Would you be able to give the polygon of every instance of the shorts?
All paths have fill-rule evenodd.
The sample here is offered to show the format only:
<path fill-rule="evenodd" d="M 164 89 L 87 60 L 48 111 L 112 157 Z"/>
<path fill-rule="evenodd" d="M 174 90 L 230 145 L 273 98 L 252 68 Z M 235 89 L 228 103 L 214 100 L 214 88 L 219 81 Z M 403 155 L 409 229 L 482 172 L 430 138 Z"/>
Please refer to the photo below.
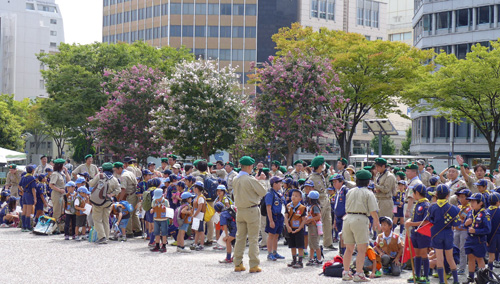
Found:
<path fill-rule="evenodd" d="M 23 201 L 23 205 L 34 205 L 34 199 L 33 194 L 25 192 L 27 193 L 23 194 L 22 201 Z"/>
<path fill-rule="evenodd" d="M 87 215 L 77 215 L 76 218 L 76 227 L 85 227 L 87 222 Z"/>
<path fill-rule="evenodd" d="M 144 219 L 146 222 L 153 223 L 154 221 L 153 214 L 149 212 L 151 211 L 148 210 L 144 212 L 146 213 L 145 214 Z"/>
<path fill-rule="evenodd" d="M 41 201 L 37 200 L 37 202 L 35 206 L 35 212 L 38 211 L 42 210 L 42 212 L 44 208 L 44 204 L 43 201 Z"/>
<path fill-rule="evenodd" d="M 431 238 L 412 231 L 411 234 L 411 241 L 413 245 L 414 248 L 419 249 L 429 248 L 431 245 Z M 453 242 L 453 238 L 451 241 Z"/>
<path fill-rule="evenodd" d="M 183 224 L 179 227 L 179 231 L 180 230 L 187 232 L 189 230 L 189 226 L 192 224 L 185 223 Z"/>
<path fill-rule="evenodd" d="M 364 244 L 369 242 L 369 235 L 370 237 L 369 228 L 369 218 L 365 215 L 359 215 L 347 214 L 343 223 L 342 238 L 345 244 Z"/>
<path fill-rule="evenodd" d="M 157 236 L 168 236 L 168 221 L 166 220 L 162 221 L 158 221 L 154 220 L 154 235 Z"/>
<path fill-rule="evenodd" d="M 313 223 L 312 225 L 307 225 L 309 234 L 308 237 L 308 244 L 310 249 L 315 250 L 319 249 L 320 248 L 319 244 L 320 236 L 319 236 L 316 224 Z"/>
<path fill-rule="evenodd" d="M 337 232 L 341 232 L 343 227 L 343 219 L 341 218 L 336 217 L 335 219 L 336 223 Z"/>
<path fill-rule="evenodd" d="M 397 207 L 397 211 L 398 212 L 394 213 L 394 217 L 404 217 L 404 206 L 400 207 Z"/>
<path fill-rule="evenodd" d="M 273 228 L 272 229 L 269 225 L 269 219 L 270 218 L 266 217 L 266 223 L 265 232 L 269 234 L 279 234 L 283 231 L 284 221 L 284 217 L 281 213 L 279 214 L 273 214 L 273 220 L 275 224 L 275 227 Z"/>
<path fill-rule="evenodd" d="M 465 252 L 468 256 L 468 254 L 472 254 L 476 257 L 481 258 L 485 257 L 487 249 L 486 248 L 486 241 L 482 241 L 481 242 L 480 237 L 474 236 L 475 237 L 468 236 L 466 240 L 464 248 L 465 248 Z"/>
<path fill-rule="evenodd" d="M 303 229 L 296 233 L 291 233 L 289 234 L 288 245 L 289 248 L 296 248 L 303 249 L 305 248 L 304 243 L 305 243 L 304 238 L 304 229 Z"/>
<path fill-rule="evenodd" d="M 204 221 L 200 221 L 200 223 L 198 229 L 193 229 L 196 231 L 200 232 L 204 232 L 204 223 L 205 223 Z"/>
<path fill-rule="evenodd" d="M 451 228 L 447 228 L 436 235 L 432 238 L 431 243 L 431 247 L 435 249 L 439 249 L 448 250 L 453 249 L 454 241 L 453 230 L 452 232 Z"/>
<path fill-rule="evenodd" d="M 490 241 L 488 244 L 487 249 L 488 253 L 493 253 L 500 252 L 500 235 L 495 235 Z"/>
<path fill-rule="evenodd" d="M 236 234 L 237 230 L 235 229 L 227 231 L 229 232 L 229 236 L 235 238 L 236 238 Z"/>
<path fill-rule="evenodd" d="M 127 227 L 129 220 L 129 218 L 125 218 L 125 219 L 122 218 L 119 225 L 118 224 L 119 229 L 125 229 Z"/>

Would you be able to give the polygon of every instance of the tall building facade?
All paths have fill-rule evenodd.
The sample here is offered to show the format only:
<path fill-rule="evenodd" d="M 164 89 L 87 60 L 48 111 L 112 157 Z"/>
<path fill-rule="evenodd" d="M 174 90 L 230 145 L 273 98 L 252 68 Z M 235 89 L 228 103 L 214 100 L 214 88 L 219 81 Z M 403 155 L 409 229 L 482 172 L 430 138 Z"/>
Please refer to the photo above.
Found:
<path fill-rule="evenodd" d="M 413 28 L 412 21 L 414 13 L 414 0 L 389 0 L 388 5 L 388 24 L 387 28 L 388 36 L 388 40 L 393 41 L 400 41 L 405 43 L 409 45 L 413 45 Z"/>
<path fill-rule="evenodd" d="M 474 1 L 464 0 L 445 1 L 429 0 L 415 0 L 413 24 L 414 33 L 413 40 L 416 47 L 423 49 L 433 49 L 437 52 L 443 52 L 455 54 L 459 59 L 464 59 L 472 46 L 478 43 L 488 46 L 489 42 L 500 38 L 499 16 L 500 6 L 500 0 L 478 0 Z M 411 153 L 434 156 L 436 161 L 443 161 L 446 165 L 454 162 L 453 156 L 458 154 L 463 155 L 470 165 L 481 163 L 490 165 L 488 144 L 480 132 L 472 125 L 463 120 L 460 124 L 448 122 L 445 118 L 438 117 L 438 111 L 428 111 L 424 112 L 412 112 L 412 138 Z"/>
<path fill-rule="evenodd" d="M 56 52 L 59 44 L 64 41 L 63 19 L 55 0 L 20 0 L 16 1 L 0 1 L 0 89 L 3 94 L 14 94 L 16 100 L 27 98 L 46 97 L 45 83 L 40 72 L 44 67 L 37 59 L 36 54 Z"/>

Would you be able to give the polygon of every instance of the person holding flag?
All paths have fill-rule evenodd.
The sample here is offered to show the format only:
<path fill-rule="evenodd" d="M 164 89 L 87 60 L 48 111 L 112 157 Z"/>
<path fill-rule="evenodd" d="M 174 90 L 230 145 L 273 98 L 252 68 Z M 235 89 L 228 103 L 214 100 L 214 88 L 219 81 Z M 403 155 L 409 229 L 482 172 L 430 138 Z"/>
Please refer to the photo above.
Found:
<path fill-rule="evenodd" d="M 431 240 L 431 245 L 435 250 L 437 262 L 436 266 L 440 284 L 444 283 L 444 256 L 445 256 L 451 270 L 453 277 L 453 283 L 458 284 L 458 276 L 457 267 L 453 255 L 453 240 L 454 240 L 452 228 L 460 225 L 459 213 L 460 211 L 456 206 L 452 205 L 448 202 L 450 191 L 446 185 L 441 184 L 436 187 L 435 191 L 437 198 L 437 202 L 431 205 L 429 209 L 429 222 L 433 224 L 430 230 L 432 235 Z"/>

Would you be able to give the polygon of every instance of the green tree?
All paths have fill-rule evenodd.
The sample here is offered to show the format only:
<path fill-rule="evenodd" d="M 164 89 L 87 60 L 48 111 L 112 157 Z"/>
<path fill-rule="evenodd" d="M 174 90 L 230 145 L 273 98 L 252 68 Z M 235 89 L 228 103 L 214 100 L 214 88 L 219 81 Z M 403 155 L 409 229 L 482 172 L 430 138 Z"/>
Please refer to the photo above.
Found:
<path fill-rule="evenodd" d="M 25 125 L 24 131 L 28 136 L 28 134 L 32 136 L 35 150 L 34 154 L 38 154 L 39 147 L 44 140 L 49 137 L 49 129 L 42 116 L 42 104 L 40 100 L 38 100 L 31 104 L 29 108 Z"/>
<path fill-rule="evenodd" d="M 496 147 L 500 132 L 500 41 L 493 41 L 490 48 L 478 44 L 472 47 L 472 51 L 466 55 L 466 59 L 460 60 L 453 54 L 440 53 L 435 59 L 435 63 L 441 67 L 434 72 L 427 74 L 425 78 L 408 91 L 409 97 L 413 98 L 413 102 L 419 111 L 436 110 L 449 121 L 461 124 L 463 119 L 472 124 L 484 137 L 488 144 L 491 162 L 489 170 L 494 170 L 500 155 L 500 147 Z M 420 103 L 423 99 L 424 103 Z"/>
<path fill-rule="evenodd" d="M 394 155 L 395 153 L 396 147 L 394 142 L 390 136 L 388 135 L 383 135 L 382 138 L 382 155 Z M 371 140 L 370 145 L 371 149 L 373 149 L 375 154 L 378 154 L 379 150 L 379 140 L 378 136 L 376 136 Z"/>
<path fill-rule="evenodd" d="M 58 53 L 43 53 L 38 55 L 38 59 L 47 67 L 42 72 L 49 98 L 43 101 L 43 115 L 45 120 L 52 129 L 57 129 L 55 137 L 61 138 L 60 134 L 64 134 L 70 138 L 74 138 L 80 135 L 87 138 L 87 150 L 92 143 L 91 134 L 92 130 L 87 118 L 92 116 L 104 106 L 110 97 L 103 89 L 102 84 L 110 80 L 105 76 L 108 70 L 114 70 L 118 71 L 141 63 L 153 68 L 157 68 L 168 75 L 177 62 L 184 60 L 192 60 L 193 57 L 186 48 L 177 49 L 170 47 L 155 48 L 140 40 L 130 45 L 125 43 L 112 44 L 102 43 L 96 43 L 84 45 L 78 45 L 60 44 Z"/>
<path fill-rule="evenodd" d="M 406 130 L 406 136 L 405 140 L 402 141 L 402 145 L 401 154 L 404 155 L 410 155 L 410 148 L 412 140 L 412 129 L 411 127 Z"/>
<path fill-rule="evenodd" d="M 341 154 L 344 158 L 349 156 L 354 130 L 369 111 L 373 111 L 377 117 L 384 118 L 390 113 L 397 113 L 405 117 L 396 107 L 398 103 L 407 101 L 403 91 L 410 86 L 414 84 L 426 73 L 432 70 L 432 66 L 423 64 L 432 57 L 432 51 L 423 51 L 400 42 L 378 41 L 368 41 L 363 35 L 325 29 L 315 33 L 312 28 L 306 28 L 294 23 L 291 28 L 283 28 L 273 38 L 277 45 L 278 55 L 282 55 L 299 50 L 303 52 L 310 52 L 320 56 L 331 62 L 333 71 L 337 73 L 340 82 L 338 86 L 344 91 L 343 97 L 347 99 L 340 112 L 336 113 L 336 118 L 344 122 L 343 131 L 335 134 L 341 149 Z"/>
<path fill-rule="evenodd" d="M 24 147 L 24 140 L 22 137 L 22 126 L 18 116 L 11 112 L 8 104 L 4 101 L 0 101 L 0 147 L 7 148 L 7 149 L 21 151 Z"/>

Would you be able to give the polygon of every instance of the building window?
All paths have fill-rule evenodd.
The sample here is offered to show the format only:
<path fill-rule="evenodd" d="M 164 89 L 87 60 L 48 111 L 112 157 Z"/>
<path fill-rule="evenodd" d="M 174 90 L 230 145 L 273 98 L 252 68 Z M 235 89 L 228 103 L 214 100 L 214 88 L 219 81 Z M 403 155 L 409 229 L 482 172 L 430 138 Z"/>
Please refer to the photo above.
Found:
<path fill-rule="evenodd" d="M 205 49 L 195 49 L 194 52 L 195 58 L 197 59 L 199 58 L 204 59 L 205 57 Z"/>
<path fill-rule="evenodd" d="M 57 43 L 55 42 L 50 42 L 50 47 L 55 47 L 53 48 L 57 47 Z"/>
<path fill-rule="evenodd" d="M 218 26 L 209 26 L 208 29 L 208 37 L 218 37 L 219 29 L 218 31 Z"/>
<path fill-rule="evenodd" d="M 364 4 L 364 0 L 357 0 L 357 24 L 359 25 L 363 25 L 364 14 L 364 10 L 363 8 Z"/>
<path fill-rule="evenodd" d="M 316 18 L 318 17 L 318 1 L 316 0 L 312 0 L 311 3 L 311 17 Z"/>
<path fill-rule="evenodd" d="M 50 19 L 50 24 L 57 24 L 57 19 Z"/>
<path fill-rule="evenodd" d="M 447 29 L 451 28 L 451 11 L 449 11 L 445 12 L 437 13 L 437 29 Z"/>
<path fill-rule="evenodd" d="M 37 5 L 37 9 L 40 11 L 49 12 L 57 13 L 57 10 L 55 6 L 42 5 L 38 4 L 40 5 Z"/>
<path fill-rule="evenodd" d="M 456 11 L 456 25 L 457 27 L 470 26 L 472 21 L 472 9 L 462 9 Z"/>
<path fill-rule="evenodd" d="M 146 17 L 147 18 L 152 18 L 153 14 L 153 9 L 152 7 L 148 7 L 145 9 Z"/>
<path fill-rule="evenodd" d="M 363 134 L 367 134 L 369 133 L 369 129 L 366 122 L 364 120 L 363 123 L 362 128 L 362 132 Z"/>
<path fill-rule="evenodd" d="M 208 49 L 207 51 L 207 55 L 208 59 L 210 59 L 214 60 L 218 59 L 218 49 Z"/>
<path fill-rule="evenodd" d="M 231 4 L 220 4 L 220 15 L 231 15 Z"/>
<path fill-rule="evenodd" d="M 326 18 L 327 5 L 326 0 L 321 0 L 323 1 L 319 1 L 319 18 L 323 19 L 327 19 Z"/>
<path fill-rule="evenodd" d="M 157 5 L 153 7 L 153 17 L 160 17 L 161 15 L 161 5 Z"/>
<path fill-rule="evenodd" d="M 371 40 L 371 36 L 367 35 L 365 35 L 366 40 L 370 41 Z"/>
<path fill-rule="evenodd" d="M 328 0 L 328 5 L 327 10 L 328 8 L 328 14 L 327 16 L 328 20 L 335 20 L 335 0 Z"/>
<path fill-rule="evenodd" d="M 371 0 L 357 0 L 357 25 L 369 26 L 377 28 L 379 27 L 379 11 L 380 7 L 379 3 Z"/>
<path fill-rule="evenodd" d="M 256 36 L 256 27 L 245 27 L 245 37 L 248 38 L 255 38 Z"/>
<path fill-rule="evenodd" d="M 168 26 L 162 26 L 161 29 L 161 37 L 163 38 L 168 37 Z"/>
<path fill-rule="evenodd" d="M 233 37 L 236 38 L 243 38 L 244 36 L 244 28 L 240 26 L 234 26 L 233 29 Z"/>
<path fill-rule="evenodd" d="M 193 15 L 194 13 L 194 4 L 190 3 L 184 3 L 183 5 L 183 9 L 182 13 L 185 15 Z"/>
<path fill-rule="evenodd" d="M 493 12 L 494 6 L 484 6 L 482 7 L 478 7 L 477 10 L 477 24 L 485 24 L 492 23 L 493 21 Z"/>
<path fill-rule="evenodd" d="M 205 37 L 206 35 L 206 26 L 195 26 L 195 36 L 198 37 Z"/>
<path fill-rule="evenodd" d="M 423 30 L 426 31 L 432 31 L 432 18 L 430 14 L 428 14 L 423 16 Z"/>
<path fill-rule="evenodd" d="M 57 31 L 50 31 L 50 35 L 53 36 L 57 36 Z"/>
<path fill-rule="evenodd" d="M 171 27 L 170 25 L 170 36 L 173 37 L 180 37 L 181 35 L 181 26 L 176 25 L 172 25 Z"/>
<path fill-rule="evenodd" d="M 229 49 L 220 49 L 219 52 L 219 59 L 222 60 L 230 61 L 231 59 L 231 50 Z"/>
<path fill-rule="evenodd" d="M 372 2 L 372 27 L 378 28 L 379 26 L 379 5 L 381 5 L 377 2 Z"/>
<path fill-rule="evenodd" d="M 234 4 L 233 7 L 233 15 L 244 15 L 245 5 L 243 4 Z"/>
<path fill-rule="evenodd" d="M 243 59 L 243 50 L 239 49 L 233 49 L 232 52 L 232 60 L 235 61 L 242 61 Z"/>
<path fill-rule="evenodd" d="M 383 38 L 381 37 L 377 37 L 377 40 L 383 40 Z"/>
<path fill-rule="evenodd" d="M 471 44 L 460 44 L 456 46 L 456 57 L 459 59 L 464 59 L 466 58 L 466 54 L 471 51 L 470 50 Z"/>
<path fill-rule="evenodd" d="M 193 37 L 193 26 L 182 26 L 182 36 L 185 37 Z"/>
<path fill-rule="evenodd" d="M 218 15 L 219 13 L 219 4 L 208 4 L 208 14 L 211 15 Z"/>
<path fill-rule="evenodd" d="M 40 90 L 41 89 L 45 89 L 45 83 L 43 79 L 41 81 L 40 79 L 39 85 Z"/>
<path fill-rule="evenodd" d="M 162 4 L 161 7 L 161 14 L 164 15 L 168 15 L 168 4 Z"/>
<path fill-rule="evenodd" d="M 257 9 L 256 4 L 248 4 L 247 3 L 246 8 L 245 14 L 248 16 L 256 16 L 257 12 Z"/>
<path fill-rule="evenodd" d="M 201 3 L 196 3 L 195 6 L 195 14 L 198 15 L 206 15 L 207 11 L 207 4 L 203 3 L 199 4 Z"/>
<path fill-rule="evenodd" d="M 170 14 L 176 15 L 180 15 L 181 13 L 181 4 L 179 3 L 172 3 L 169 5 L 171 5 L 170 9 Z"/>
<path fill-rule="evenodd" d="M 220 35 L 221 39 L 223 37 L 231 37 L 231 27 L 229 26 L 221 26 L 220 29 Z"/>

